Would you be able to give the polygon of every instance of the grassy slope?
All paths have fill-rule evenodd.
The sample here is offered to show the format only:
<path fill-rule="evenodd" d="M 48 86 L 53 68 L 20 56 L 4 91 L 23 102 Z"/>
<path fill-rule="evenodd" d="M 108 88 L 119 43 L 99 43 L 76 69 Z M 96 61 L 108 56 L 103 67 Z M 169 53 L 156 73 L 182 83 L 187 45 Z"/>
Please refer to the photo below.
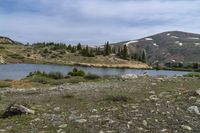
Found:
<path fill-rule="evenodd" d="M 4 59 L 6 63 L 43 63 L 62 64 L 77 64 L 89 66 L 92 65 L 92 66 L 96 66 L 119 67 L 126 67 L 143 68 L 147 68 L 149 67 L 145 64 L 140 62 L 134 61 L 129 61 L 121 59 L 120 59 L 114 55 L 106 56 L 107 57 L 102 56 L 88 57 L 84 57 L 80 55 L 77 53 L 70 53 L 64 50 L 54 50 L 56 51 L 50 50 L 50 52 L 48 53 L 44 53 L 44 49 L 48 49 L 49 50 L 51 46 L 48 46 L 40 48 L 29 46 L 18 45 L 6 44 L 7 45 L 3 44 L 4 45 L 0 45 L 2 47 L 4 47 L 0 49 L 0 54 Z"/>

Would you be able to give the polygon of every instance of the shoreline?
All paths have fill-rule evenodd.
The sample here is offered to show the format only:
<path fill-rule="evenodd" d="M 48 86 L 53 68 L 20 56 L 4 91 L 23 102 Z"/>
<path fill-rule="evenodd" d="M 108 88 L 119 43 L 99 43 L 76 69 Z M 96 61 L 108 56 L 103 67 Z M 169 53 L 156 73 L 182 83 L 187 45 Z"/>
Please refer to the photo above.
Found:
<path fill-rule="evenodd" d="M 46 62 L 40 63 L 42 62 L 36 63 L 38 62 L 24 62 L 20 63 L 0 63 L 0 65 L 4 65 L 21 64 L 31 64 L 35 65 L 33 64 L 44 65 L 52 65 L 73 66 L 87 67 L 102 68 L 107 68 L 124 69 L 132 69 L 139 70 L 137 69 L 144 70 L 154 70 L 161 71 L 159 70 L 175 71 L 182 71 L 195 72 L 199 72 L 200 70 L 186 69 L 182 68 L 184 69 L 178 68 L 179 69 L 167 68 L 162 68 L 162 67 L 158 69 L 154 68 L 150 66 L 146 65 L 146 67 L 143 66 L 143 64 L 136 64 L 138 65 L 130 64 L 100 64 L 84 63 L 78 63 L 74 62 L 70 63 L 60 63 Z M 138 66 L 140 67 L 135 67 Z"/>
<path fill-rule="evenodd" d="M 1 63 L 0 65 L 4 65 L 21 64 L 30 64 L 47 65 L 60 65 L 65 66 L 63 65 L 70 66 L 77 66 L 86 67 L 103 68 L 107 68 L 124 69 L 132 69 L 139 70 L 137 69 L 144 70 L 155 70 L 159 71 L 160 70 L 177 71 L 182 71 L 195 72 L 199 72 L 200 70 L 196 69 L 198 70 L 190 69 L 180 69 L 166 68 L 162 68 L 156 69 L 150 66 L 146 67 L 145 67 L 141 64 L 134 65 L 132 64 L 122 65 L 124 64 L 109 64 L 111 65 L 105 64 L 98 64 L 82 63 L 74 63 L 76 62 L 70 63 L 57 63 L 47 62 L 39 63 L 33 62 L 35 63 L 30 62 L 32 63 L 26 62 L 28 63 L 25 62 L 21 63 Z M 136 66 L 140 66 L 141 67 L 136 67 Z"/>

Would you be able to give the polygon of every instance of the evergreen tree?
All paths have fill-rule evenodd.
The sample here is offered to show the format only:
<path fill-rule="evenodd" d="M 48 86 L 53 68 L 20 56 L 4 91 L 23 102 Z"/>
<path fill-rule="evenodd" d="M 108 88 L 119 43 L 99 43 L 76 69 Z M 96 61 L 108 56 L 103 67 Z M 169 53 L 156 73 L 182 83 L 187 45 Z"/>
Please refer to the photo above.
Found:
<path fill-rule="evenodd" d="M 93 51 L 93 49 L 90 49 L 89 55 L 87 56 L 92 57 L 96 56 L 95 55 Z"/>
<path fill-rule="evenodd" d="M 77 46 L 77 50 L 80 50 L 78 51 L 82 50 L 82 47 L 80 43 L 78 43 Z"/>
<path fill-rule="evenodd" d="M 110 47 L 109 42 L 106 42 L 105 46 L 104 47 L 104 54 L 105 56 L 110 55 L 111 51 L 111 45 Z"/>
<path fill-rule="evenodd" d="M 76 51 L 76 47 L 74 46 L 72 47 L 71 48 L 71 53 L 75 53 Z"/>
<path fill-rule="evenodd" d="M 126 45 L 124 45 L 122 55 L 123 59 L 127 59 L 128 57 L 128 49 Z"/>
<path fill-rule="evenodd" d="M 69 44 L 67 48 L 69 50 L 71 50 L 72 46 Z"/>
<path fill-rule="evenodd" d="M 146 63 L 146 54 L 145 50 L 143 50 L 141 58 L 141 61 L 144 63 Z"/>
<path fill-rule="evenodd" d="M 97 55 L 101 55 L 102 53 L 101 49 L 99 48 L 101 47 L 98 47 L 96 53 Z"/>
<path fill-rule="evenodd" d="M 138 54 L 136 53 L 133 54 L 133 59 L 137 61 L 138 59 Z"/>

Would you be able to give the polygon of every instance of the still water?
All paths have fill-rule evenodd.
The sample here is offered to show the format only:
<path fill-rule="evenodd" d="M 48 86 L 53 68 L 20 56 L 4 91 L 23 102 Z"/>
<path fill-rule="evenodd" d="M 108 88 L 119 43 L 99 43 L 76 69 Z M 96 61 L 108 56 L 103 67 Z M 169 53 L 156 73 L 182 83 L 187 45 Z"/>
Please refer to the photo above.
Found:
<path fill-rule="evenodd" d="M 136 69 L 120 68 L 102 68 L 88 67 L 74 66 L 58 65 L 54 65 L 44 64 L 46 65 L 38 64 L 7 64 L 5 65 L 0 65 L 0 80 L 4 80 L 8 79 L 13 80 L 18 80 L 23 78 L 29 74 L 31 72 L 33 72 L 37 70 L 43 71 L 48 73 L 49 72 L 60 72 L 64 74 L 66 74 L 70 71 L 75 67 L 84 71 L 87 73 L 90 73 L 100 75 L 115 75 L 132 74 L 136 74 L 140 75 L 146 73 L 149 75 L 153 76 L 162 75 L 166 76 L 183 75 L 189 72 L 180 71 L 176 71 L 158 70 L 160 71 L 154 70 L 140 70 Z"/>

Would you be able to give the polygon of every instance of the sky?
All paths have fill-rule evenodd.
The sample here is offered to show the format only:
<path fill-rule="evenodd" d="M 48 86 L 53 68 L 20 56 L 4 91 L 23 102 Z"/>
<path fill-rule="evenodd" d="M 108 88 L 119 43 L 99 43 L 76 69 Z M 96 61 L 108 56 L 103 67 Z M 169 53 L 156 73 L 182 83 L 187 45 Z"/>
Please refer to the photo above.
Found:
<path fill-rule="evenodd" d="M 139 38 L 166 31 L 176 31 L 174 30 L 190 32 L 200 33 L 200 0 L 0 0 L 0 36 L 7 36 L 14 40 L 24 43 L 43 42 L 43 41 L 48 42 L 54 41 L 55 42 L 61 42 L 75 44 L 79 42 L 86 44 L 91 44 L 96 45 L 105 43 L 106 41 L 115 42 L 138 39 Z"/>

